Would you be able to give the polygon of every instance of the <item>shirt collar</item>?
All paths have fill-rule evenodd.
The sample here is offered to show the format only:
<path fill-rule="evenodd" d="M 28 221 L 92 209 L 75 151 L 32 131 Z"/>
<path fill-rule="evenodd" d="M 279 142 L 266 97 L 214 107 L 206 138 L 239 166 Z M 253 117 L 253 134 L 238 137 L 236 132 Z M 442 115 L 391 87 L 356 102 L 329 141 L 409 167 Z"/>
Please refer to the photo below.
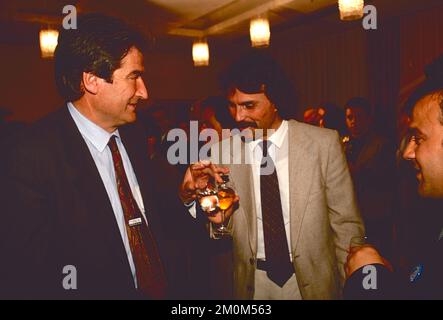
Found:
<path fill-rule="evenodd" d="M 279 127 L 268 139 L 270 141 L 278 148 L 280 149 L 282 146 L 288 130 L 288 121 L 284 119 Z M 259 143 L 264 139 L 258 139 L 250 142 L 249 141 L 249 146 L 251 150 L 254 150 Z"/>
<path fill-rule="evenodd" d="M 99 152 L 103 152 L 107 145 L 111 136 L 114 135 L 120 138 L 118 130 L 117 130 L 112 133 L 108 132 L 90 120 L 80 113 L 74 105 L 70 102 L 68 102 L 67 105 L 70 113 L 80 132 Z"/>

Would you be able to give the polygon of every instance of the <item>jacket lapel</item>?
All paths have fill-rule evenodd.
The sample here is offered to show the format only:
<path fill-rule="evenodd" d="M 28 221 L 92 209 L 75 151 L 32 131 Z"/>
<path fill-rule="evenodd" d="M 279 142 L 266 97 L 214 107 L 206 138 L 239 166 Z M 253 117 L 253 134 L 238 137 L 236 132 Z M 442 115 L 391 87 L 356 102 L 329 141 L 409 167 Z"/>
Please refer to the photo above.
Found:
<path fill-rule="evenodd" d="M 67 108 L 62 108 L 60 116 L 60 129 L 67 162 L 65 165 L 65 171 L 71 180 L 75 191 L 78 192 L 80 198 L 88 209 L 85 216 L 79 216 L 78 219 L 85 219 L 84 224 L 92 224 L 96 225 L 103 237 L 104 242 L 109 250 L 109 254 L 114 256 L 118 262 L 122 270 L 126 270 L 129 282 L 133 284 L 132 277 L 125 249 L 120 235 L 120 231 L 117 224 L 109 198 L 104 185 L 93 158 L 86 144 L 70 114 Z"/>
<path fill-rule="evenodd" d="M 289 159 L 288 158 L 289 169 L 290 210 L 291 240 L 292 252 L 295 253 L 298 243 L 301 228 L 306 209 L 312 183 L 313 165 L 316 161 L 309 148 L 310 142 L 305 138 L 302 130 L 299 130 L 298 122 L 291 120 L 293 121 L 289 121 L 288 131 Z"/>
<path fill-rule="evenodd" d="M 136 131 L 134 126 L 126 126 L 119 129 L 121 137 L 129 158 L 139 186 L 145 209 L 145 214 L 151 230 L 155 233 L 154 229 L 158 228 L 155 212 L 155 200 L 151 198 L 154 193 L 153 189 L 153 184 L 148 181 L 153 178 L 151 163 L 148 162 L 148 158 L 146 153 L 146 148 L 141 148 L 147 144 L 143 139 L 143 134 Z"/>

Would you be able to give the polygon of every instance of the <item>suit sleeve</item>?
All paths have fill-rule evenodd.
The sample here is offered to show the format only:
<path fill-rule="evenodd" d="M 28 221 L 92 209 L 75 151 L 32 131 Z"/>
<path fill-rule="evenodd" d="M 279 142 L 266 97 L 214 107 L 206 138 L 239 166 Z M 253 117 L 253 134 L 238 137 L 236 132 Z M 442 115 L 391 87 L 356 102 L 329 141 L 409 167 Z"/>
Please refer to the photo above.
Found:
<path fill-rule="evenodd" d="M 344 299 L 351 300 L 379 300 L 405 298 L 402 294 L 402 291 L 405 291 L 405 287 L 399 279 L 398 275 L 391 272 L 382 265 L 378 264 L 370 265 L 362 267 L 354 272 L 347 280 L 344 289 Z M 404 290 L 397 290 L 401 288 Z"/>
<path fill-rule="evenodd" d="M 341 278 L 342 284 L 344 284 L 345 274 L 344 269 L 349 247 L 350 239 L 355 236 L 364 236 L 364 228 L 356 202 L 354 192 L 353 185 L 345 157 L 342 147 L 339 140 L 338 134 L 335 132 L 330 140 L 326 173 L 326 187 L 329 218 L 333 234 L 339 271 Z"/>

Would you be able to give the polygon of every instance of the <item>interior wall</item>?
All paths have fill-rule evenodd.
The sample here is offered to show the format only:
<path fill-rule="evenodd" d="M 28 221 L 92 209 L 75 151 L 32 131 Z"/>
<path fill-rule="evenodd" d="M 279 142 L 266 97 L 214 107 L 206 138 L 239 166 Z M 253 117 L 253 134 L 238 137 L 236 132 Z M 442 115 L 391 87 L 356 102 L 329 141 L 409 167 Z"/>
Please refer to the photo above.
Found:
<path fill-rule="evenodd" d="M 367 56 L 367 45 L 364 32 L 359 28 L 355 28 L 336 34 L 320 35 L 312 39 L 300 42 L 288 32 L 284 34 L 276 36 L 272 45 L 272 52 L 281 63 L 294 83 L 299 100 L 298 115 L 309 106 L 318 106 L 324 102 L 330 102 L 342 105 L 352 96 L 367 96 L 368 91 L 366 62 Z"/>
<path fill-rule="evenodd" d="M 384 60 L 382 66 L 367 61 L 383 61 L 379 59 L 372 59 L 374 54 L 384 55 L 383 49 L 371 48 L 374 42 L 369 39 L 368 34 L 359 23 L 338 32 L 322 30 L 319 23 L 316 28 L 299 27 L 273 33 L 269 50 L 280 62 L 294 83 L 299 99 L 298 116 L 307 106 L 315 106 L 325 101 L 334 102 L 342 106 L 352 96 L 368 96 L 378 91 L 373 81 L 384 80 L 379 84 L 385 91 L 392 78 L 399 78 L 400 100 L 408 95 L 423 76 L 423 67 L 443 52 L 443 6 L 395 18 L 394 23 L 399 24 L 399 57 L 392 53 Z M 193 68 L 191 53 L 191 38 L 180 42 L 178 46 L 164 50 L 154 50 L 145 57 L 146 79 L 151 101 L 162 100 L 195 100 L 218 92 L 218 75 L 232 61 L 249 49 L 249 43 L 246 39 L 217 42 L 210 39 L 211 60 L 209 68 Z M 56 93 L 53 76 L 53 60 L 42 60 L 37 43 L 33 45 L 0 44 L 0 66 L 4 76 L 0 79 L 0 107 L 10 109 L 13 113 L 11 119 L 28 122 L 34 121 L 52 111 L 62 104 L 62 100 Z M 392 75 L 388 69 L 383 72 L 390 77 L 374 77 L 374 68 L 390 68 L 389 59 L 400 61 L 398 76 Z M 385 35 L 382 43 L 389 44 L 389 37 L 398 37 L 398 33 L 390 33 Z M 394 100 L 388 96 L 387 101 Z"/>
<path fill-rule="evenodd" d="M 29 122 L 33 121 L 54 110 L 62 104 L 63 100 L 57 95 L 54 80 L 54 72 L 53 61 L 41 59 L 38 47 L 29 45 L 0 45 L 0 69 L 3 75 L 0 79 L 0 86 L 1 90 L 0 99 L 0 108 L 5 108 L 12 112 L 11 120 Z"/>

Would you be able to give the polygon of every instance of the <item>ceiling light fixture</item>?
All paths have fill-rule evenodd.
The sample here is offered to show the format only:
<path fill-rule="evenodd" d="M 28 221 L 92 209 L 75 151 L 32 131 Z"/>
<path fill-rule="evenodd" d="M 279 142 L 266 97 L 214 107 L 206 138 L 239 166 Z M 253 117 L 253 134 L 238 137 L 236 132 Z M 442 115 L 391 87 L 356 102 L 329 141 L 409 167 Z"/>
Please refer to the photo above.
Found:
<path fill-rule="evenodd" d="M 48 29 L 44 30 L 41 30 L 39 34 L 40 43 L 41 55 L 42 58 L 51 58 L 54 56 L 54 52 L 58 42 L 58 31 L 53 29 Z"/>
<path fill-rule="evenodd" d="M 270 40 L 270 29 L 269 22 L 267 18 L 259 17 L 260 18 L 252 19 L 250 22 L 250 35 L 251 43 L 252 47 L 264 47 L 269 46 Z"/>
<path fill-rule="evenodd" d="M 208 44 L 206 40 L 198 40 L 193 43 L 192 52 L 193 59 L 194 63 L 194 66 L 200 67 L 201 66 L 208 66 L 209 64 L 209 48 Z"/>
<path fill-rule="evenodd" d="M 340 19 L 343 20 L 348 21 L 353 20 L 357 20 L 362 18 L 364 13 L 364 0 L 339 0 L 338 3 L 340 14 Z"/>

